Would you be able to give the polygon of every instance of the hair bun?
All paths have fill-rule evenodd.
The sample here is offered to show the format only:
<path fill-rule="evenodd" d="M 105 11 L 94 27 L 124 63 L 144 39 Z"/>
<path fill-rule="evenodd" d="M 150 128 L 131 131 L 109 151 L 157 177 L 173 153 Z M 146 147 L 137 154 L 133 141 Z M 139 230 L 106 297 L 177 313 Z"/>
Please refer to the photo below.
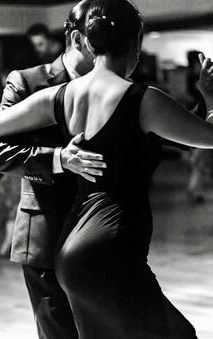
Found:
<path fill-rule="evenodd" d="M 88 28 L 90 25 L 97 24 L 101 21 L 104 23 L 106 23 L 106 24 L 111 26 L 115 26 L 115 22 L 113 21 L 108 20 L 106 16 L 94 16 L 94 17 L 89 19 L 88 22 Z"/>
<path fill-rule="evenodd" d="M 95 55 L 101 55 L 108 53 L 116 55 L 122 55 L 129 47 L 131 41 L 136 47 L 138 38 L 138 34 L 141 30 L 141 19 L 138 14 L 138 12 L 128 0 L 93 0 L 88 10 L 85 21 L 85 33 L 89 41 Z"/>
<path fill-rule="evenodd" d="M 88 20 L 86 27 L 86 33 L 89 39 L 91 44 L 94 49 L 94 53 L 100 54 L 103 53 L 108 50 L 109 47 L 112 43 L 114 39 L 114 30 L 115 22 L 109 19 L 105 16 L 101 16 L 95 15 L 93 17 L 89 17 Z"/>

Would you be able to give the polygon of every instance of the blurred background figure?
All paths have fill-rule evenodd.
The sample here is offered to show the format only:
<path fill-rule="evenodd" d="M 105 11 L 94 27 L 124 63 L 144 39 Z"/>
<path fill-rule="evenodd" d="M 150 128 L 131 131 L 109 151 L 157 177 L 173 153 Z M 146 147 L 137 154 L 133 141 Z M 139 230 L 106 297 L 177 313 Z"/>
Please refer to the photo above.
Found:
<path fill-rule="evenodd" d="M 190 200 L 195 203 L 205 203 L 205 195 L 204 184 L 206 180 L 213 177 L 213 151 L 211 150 L 191 149 L 186 159 L 188 163 L 188 167 L 190 171 L 189 179 L 187 187 L 187 193 Z M 188 93 L 190 97 L 187 107 L 193 111 L 196 114 L 204 120 L 206 116 L 206 107 L 202 95 L 198 89 L 197 84 L 201 67 L 200 62 L 198 56 L 201 52 L 196 50 L 192 50 L 187 53 L 188 64 L 187 81 L 187 85 Z"/>
<path fill-rule="evenodd" d="M 34 25 L 33 25 L 29 28 L 27 32 L 27 36 L 29 40 L 32 45 L 39 62 L 40 63 L 49 63 L 56 59 L 62 52 L 64 47 L 62 41 L 60 41 L 54 36 L 51 33 L 46 25 L 39 23 Z"/>

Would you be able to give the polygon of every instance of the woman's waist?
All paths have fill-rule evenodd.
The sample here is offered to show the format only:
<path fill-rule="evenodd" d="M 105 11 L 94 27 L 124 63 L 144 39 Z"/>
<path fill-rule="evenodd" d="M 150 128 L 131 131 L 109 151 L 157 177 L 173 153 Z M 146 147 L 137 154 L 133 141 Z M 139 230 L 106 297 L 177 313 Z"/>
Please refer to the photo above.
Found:
<path fill-rule="evenodd" d="M 74 204 L 74 209 L 79 209 L 84 211 L 90 209 L 95 203 L 99 209 L 108 205 L 116 205 L 121 208 L 124 213 L 128 215 L 143 216 L 143 217 L 151 215 L 150 205 L 149 202 L 148 195 L 142 195 L 138 196 L 134 194 L 123 194 L 115 192 L 103 190 L 91 190 L 87 191 L 83 190 L 79 190 L 76 197 Z"/>
<path fill-rule="evenodd" d="M 149 184 L 147 181 L 143 182 L 132 182 L 128 181 L 120 183 L 117 179 L 117 181 L 110 180 L 112 181 L 105 181 L 98 178 L 96 183 L 92 183 L 85 180 L 80 180 L 78 186 L 78 195 L 82 197 L 86 197 L 92 194 L 103 193 L 107 195 L 120 202 L 131 204 L 132 202 L 135 204 L 148 201 L 148 195 L 149 197 L 148 190 Z"/>
<path fill-rule="evenodd" d="M 89 220 L 93 220 L 92 223 L 104 228 L 111 229 L 117 225 L 118 229 L 116 233 L 123 243 L 127 243 L 139 251 L 140 255 L 145 256 L 147 255 L 152 232 L 152 216 L 149 204 L 145 201 L 141 201 L 139 206 L 130 203 L 131 199 L 125 202 L 112 195 L 108 192 L 101 191 L 91 193 L 88 195 L 82 195 L 81 198 L 76 201 L 76 205 L 73 210 L 77 213 L 77 218 L 80 223 Z"/>

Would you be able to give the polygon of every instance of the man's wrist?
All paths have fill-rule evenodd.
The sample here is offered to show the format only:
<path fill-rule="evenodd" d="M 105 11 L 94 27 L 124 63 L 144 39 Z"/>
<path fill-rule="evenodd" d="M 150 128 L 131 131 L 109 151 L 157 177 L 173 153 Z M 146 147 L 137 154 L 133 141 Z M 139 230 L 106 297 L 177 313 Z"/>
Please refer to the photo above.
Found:
<path fill-rule="evenodd" d="M 56 174 L 62 173 L 64 172 L 61 161 L 61 155 L 62 147 L 56 147 L 54 151 L 53 160 L 53 173 Z"/>

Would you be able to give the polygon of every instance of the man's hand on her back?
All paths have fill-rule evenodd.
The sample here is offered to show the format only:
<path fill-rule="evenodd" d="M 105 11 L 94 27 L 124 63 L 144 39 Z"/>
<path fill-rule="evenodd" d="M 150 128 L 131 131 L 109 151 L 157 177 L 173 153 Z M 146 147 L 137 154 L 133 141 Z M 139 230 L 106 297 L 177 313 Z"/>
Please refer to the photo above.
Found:
<path fill-rule="evenodd" d="M 86 179 L 92 182 L 96 182 L 96 176 L 103 176 L 103 169 L 107 167 L 106 163 L 103 160 L 103 155 L 83 150 L 78 145 L 84 138 L 83 132 L 75 136 L 66 147 L 61 150 L 61 160 L 62 168 L 70 171 L 82 176 Z"/>

